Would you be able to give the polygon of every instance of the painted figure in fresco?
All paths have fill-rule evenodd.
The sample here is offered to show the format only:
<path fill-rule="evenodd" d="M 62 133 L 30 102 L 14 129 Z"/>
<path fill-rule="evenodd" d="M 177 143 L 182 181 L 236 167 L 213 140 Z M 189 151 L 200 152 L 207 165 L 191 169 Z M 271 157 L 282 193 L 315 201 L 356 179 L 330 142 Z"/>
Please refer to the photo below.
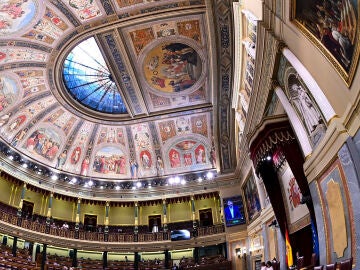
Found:
<path fill-rule="evenodd" d="M 14 131 L 15 130 L 26 120 L 26 116 L 25 115 L 21 115 L 19 116 L 10 124 L 9 128 L 10 132 Z"/>
<path fill-rule="evenodd" d="M 62 168 L 66 161 L 67 157 L 67 151 L 66 149 L 58 156 L 57 161 L 56 168 L 58 169 L 62 169 Z"/>
<path fill-rule="evenodd" d="M 71 156 L 71 159 L 70 160 L 72 164 L 77 164 L 78 160 L 79 161 L 81 153 L 81 149 L 80 147 L 76 147 L 73 152 Z"/>
<path fill-rule="evenodd" d="M 93 4 L 94 0 L 69 0 L 69 5 L 79 11 L 79 15 L 82 20 L 89 19 L 95 17 L 99 14 L 100 14 L 100 10 Z"/>
<path fill-rule="evenodd" d="M 81 165 L 81 170 L 80 174 L 85 176 L 86 175 L 88 174 L 90 161 L 88 156 L 86 156 L 83 161 Z"/>
<path fill-rule="evenodd" d="M 107 171 L 107 166 L 106 159 L 104 155 L 102 155 L 99 160 L 100 166 L 100 171 L 98 172 L 102 173 L 106 173 Z"/>
<path fill-rule="evenodd" d="M 121 156 L 119 160 L 119 173 L 121 174 L 125 174 L 126 172 L 126 161 L 124 156 Z"/>
<path fill-rule="evenodd" d="M 303 117 L 304 123 L 310 135 L 314 130 L 322 121 L 322 119 L 319 113 L 315 107 L 312 101 L 305 90 L 300 84 L 295 83 L 290 86 L 291 98 L 294 102 L 299 111 L 300 115 Z"/>
<path fill-rule="evenodd" d="M 28 128 L 24 128 L 23 130 L 19 131 L 15 137 L 13 138 L 12 143 L 11 141 L 12 146 L 17 146 L 17 143 L 22 140 L 28 131 Z"/>
<path fill-rule="evenodd" d="M 59 149 L 59 144 L 55 142 L 53 142 L 51 146 L 50 144 L 46 152 L 45 157 L 47 157 L 49 159 L 53 159 L 56 155 Z"/>
<path fill-rule="evenodd" d="M 145 169 L 149 169 L 151 165 L 151 161 L 150 157 L 147 152 L 148 151 L 144 151 L 142 154 L 141 158 L 142 162 L 142 167 Z"/>
<path fill-rule="evenodd" d="M 0 117 L 0 127 L 1 127 L 7 124 L 12 114 L 10 111 L 9 113 L 5 114 Z"/>
<path fill-rule="evenodd" d="M 133 179 L 137 179 L 138 175 L 137 177 L 138 173 L 138 164 L 135 160 L 131 159 L 130 162 L 130 166 L 131 178 Z"/>
<path fill-rule="evenodd" d="M 36 144 L 38 140 L 38 133 L 34 133 L 27 139 L 26 144 L 26 149 L 31 152 L 33 152 Z"/>
<path fill-rule="evenodd" d="M 205 163 L 205 152 L 203 147 L 198 147 L 198 148 L 195 154 L 196 154 L 196 163 L 199 164 Z"/>
<path fill-rule="evenodd" d="M 157 174 L 158 176 L 162 176 L 164 173 L 164 165 L 161 157 L 159 156 L 157 156 L 156 164 Z"/>
<path fill-rule="evenodd" d="M 192 158 L 191 153 L 185 153 L 184 156 L 185 166 L 191 166 L 192 164 Z"/>
<path fill-rule="evenodd" d="M 178 152 L 177 151 L 172 149 L 170 152 L 170 164 L 172 168 L 180 167 L 181 165 L 180 157 Z"/>

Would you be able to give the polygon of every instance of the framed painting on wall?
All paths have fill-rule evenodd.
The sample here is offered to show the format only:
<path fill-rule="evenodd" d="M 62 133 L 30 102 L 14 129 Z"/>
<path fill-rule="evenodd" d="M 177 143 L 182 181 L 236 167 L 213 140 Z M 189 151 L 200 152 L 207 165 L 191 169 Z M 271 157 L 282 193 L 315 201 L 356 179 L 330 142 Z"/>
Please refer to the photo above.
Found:
<path fill-rule="evenodd" d="M 300 30 L 304 33 L 307 38 L 313 42 L 316 46 L 332 64 L 344 80 L 349 88 L 354 76 L 359 57 L 359 23 L 358 19 L 359 7 L 357 0 L 337 0 L 333 1 L 319 0 L 291 0 L 291 19 Z"/>
<path fill-rule="evenodd" d="M 243 188 L 243 192 L 249 221 L 250 221 L 256 217 L 257 217 L 261 210 L 261 207 L 258 193 L 254 177 L 252 174 L 248 178 Z"/>

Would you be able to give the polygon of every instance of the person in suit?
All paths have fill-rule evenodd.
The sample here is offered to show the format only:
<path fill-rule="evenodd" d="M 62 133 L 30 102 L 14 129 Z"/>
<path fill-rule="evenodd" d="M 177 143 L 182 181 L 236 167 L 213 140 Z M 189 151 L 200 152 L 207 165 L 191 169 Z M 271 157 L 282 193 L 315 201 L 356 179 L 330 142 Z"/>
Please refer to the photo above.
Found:
<path fill-rule="evenodd" d="M 234 219 L 242 219 L 243 217 L 238 206 L 233 204 L 233 201 L 228 199 L 227 204 L 224 210 L 225 214 L 225 217 L 226 221 Z"/>

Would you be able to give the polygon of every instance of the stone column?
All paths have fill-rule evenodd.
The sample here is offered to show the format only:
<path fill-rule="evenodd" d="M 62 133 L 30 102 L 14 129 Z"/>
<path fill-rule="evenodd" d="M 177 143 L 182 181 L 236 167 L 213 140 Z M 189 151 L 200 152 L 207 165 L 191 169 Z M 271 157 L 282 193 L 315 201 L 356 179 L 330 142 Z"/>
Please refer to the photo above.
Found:
<path fill-rule="evenodd" d="M 81 204 L 81 200 L 82 199 L 78 198 L 77 205 L 76 217 L 75 224 L 75 238 L 79 239 L 79 230 L 80 216 Z"/>
<path fill-rule="evenodd" d="M 77 262 L 77 249 L 73 249 L 72 265 L 73 267 L 77 267 L 78 263 Z"/>
<path fill-rule="evenodd" d="M 50 223 L 52 214 L 52 210 L 53 196 L 54 195 L 53 192 L 51 192 L 49 197 L 49 201 L 48 208 L 46 216 L 46 233 L 49 233 L 50 231 Z"/>
<path fill-rule="evenodd" d="M 165 268 L 168 269 L 170 268 L 170 263 L 171 257 L 170 259 L 170 254 L 169 250 L 165 250 L 164 252 L 165 256 Z"/>
<path fill-rule="evenodd" d="M 105 209 L 105 223 L 104 221 L 105 226 L 104 231 L 104 241 L 108 241 L 109 225 L 109 211 L 110 207 L 109 202 L 106 202 Z"/>
<path fill-rule="evenodd" d="M 12 254 L 15 258 L 16 257 L 17 245 L 17 243 L 18 237 L 14 236 L 13 241 L 12 250 Z"/>
<path fill-rule="evenodd" d="M 134 254 L 134 269 L 137 270 L 139 269 L 139 253 L 136 251 Z"/>
<path fill-rule="evenodd" d="M 103 269 L 106 269 L 107 267 L 108 262 L 107 264 L 108 255 L 107 257 L 108 253 L 109 252 L 105 251 L 103 253 Z"/>
<path fill-rule="evenodd" d="M 194 196 L 192 194 L 191 196 L 191 201 L 190 199 L 191 207 L 192 216 L 193 226 L 193 236 L 196 237 L 198 236 L 198 227 L 196 219 L 195 206 Z"/>
<path fill-rule="evenodd" d="M 42 256 L 41 265 L 41 270 L 45 270 L 46 269 L 45 266 L 47 258 L 46 249 L 47 251 L 47 244 L 43 244 Z"/>
<path fill-rule="evenodd" d="M 280 270 L 287 270 L 286 261 L 286 248 L 284 236 L 283 236 L 279 227 L 275 227 L 276 233 L 277 243 L 278 247 L 278 251 L 277 253 L 279 257 L 278 260 L 280 263 Z"/>
<path fill-rule="evenodd" d="M 23 187 L 21 193 L 21 195 L 18 209 L 17 214 L 18 219 L 17 220 L 17 225 L 20 226 L 21 226 L 22 220 L 22 213 L 23 201 L 25 197 L 27 186 L 26 182 L 25 184 L 24 182 Z"/>
<path fill-rule="evenodd" d="M 138 215 L 139 211 L 138 202 L 135 202 L 134 211 L 134 241 L 137 242 L 138 240 L 138 223 L 139 223 L 138 219 Z"/>

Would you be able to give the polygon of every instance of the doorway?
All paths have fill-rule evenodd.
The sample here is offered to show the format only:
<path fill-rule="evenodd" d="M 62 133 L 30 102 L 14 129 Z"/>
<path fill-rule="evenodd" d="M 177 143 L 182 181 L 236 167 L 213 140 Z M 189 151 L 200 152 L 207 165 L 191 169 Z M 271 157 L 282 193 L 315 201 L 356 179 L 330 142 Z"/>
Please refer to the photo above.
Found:
<path fill-rule="evenodd" d="M 30 201 L 23 200 L 22 210 L 21 214 L 22 212 L 22 217 L 28 219 L 30 219 L 31 218 L 33 214 L 34 204 L 33 202 L 28 202 Z"/>
<path fill-rule="evenodd" d="M 97 222 L 97 216 L 95 215 L 91 215 L 85 214 L 84 217 L 84 227 L 86 231 L 96 232 Z"/>
<path fill-rule="evenodd" d="M 153 215 L 148 217 L 149 231 L 155 233 L 159 231 L 159 228 L 161 228 L 161 215 Z"/>
<path fill-rule="evenodd" d="M 207 209 L 199 210 L 200 224 L 201 227 L 212 226 L 213 226 L 213 222 L 212 209 L 210 208 Z"/>

